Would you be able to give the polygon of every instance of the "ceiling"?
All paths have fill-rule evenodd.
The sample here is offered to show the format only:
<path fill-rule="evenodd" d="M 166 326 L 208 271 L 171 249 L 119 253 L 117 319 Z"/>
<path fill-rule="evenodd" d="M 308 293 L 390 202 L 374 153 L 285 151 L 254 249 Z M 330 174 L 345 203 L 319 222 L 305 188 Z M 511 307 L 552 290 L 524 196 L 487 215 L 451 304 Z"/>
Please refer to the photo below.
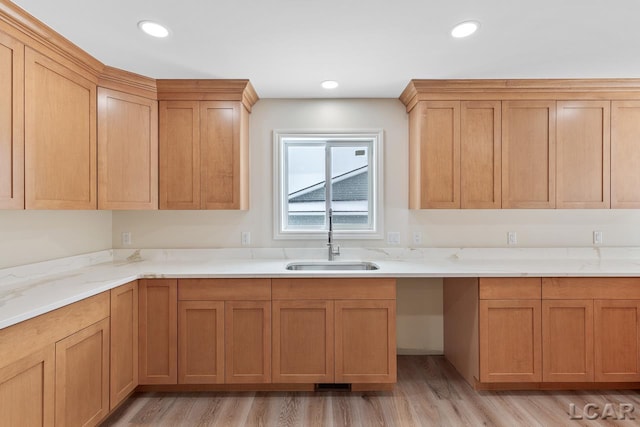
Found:
<path fill-rule="evenodd" d="M 228 0 L 14 0 L 17 4 L 105 64 L 155 78 L 249 78 L 261 98 L 397 98 L 411 79 L 508 78 L 593 78 L 640 77 L 640 0 L 540 0 L 527 2 L 515 0 Z M 140 32 L 136 24 L 144 19 L 155 20 L 169 27 L 171 34 L 168 39 L 154 39 Z M 480 31 L 466 39 L 453 39 L 449 32 L 455 24 L 471 19 L 481 22 Z M 320 82 L 328 79 L 337 80 L 341 85 L 330 92 L 321 88 Z"/>

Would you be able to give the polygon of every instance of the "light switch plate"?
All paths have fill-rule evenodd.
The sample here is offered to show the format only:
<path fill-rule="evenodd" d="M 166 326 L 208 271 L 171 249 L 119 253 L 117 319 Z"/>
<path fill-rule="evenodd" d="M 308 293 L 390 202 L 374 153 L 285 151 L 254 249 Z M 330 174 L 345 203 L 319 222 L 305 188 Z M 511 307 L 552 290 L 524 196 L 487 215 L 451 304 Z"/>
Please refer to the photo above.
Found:
<path fill-rule="evenodd" d="M 400 243 L 400 232 L 388 232 L 387 235 L 387 244 L 394 245 L 399 245 Z"/>
<path fill-rule="evenodd" d="M 517 233 L 514 231 L 509 231 L 507 234 L 507 244 L 510 245 L 516 245 L 517 243 Z"/>
<path fill-rule="evenodd" d="M 602 231 L 593 231 L 593 244 L 596 245 L 601 245 L 603 242 L 603 235 Z"/>

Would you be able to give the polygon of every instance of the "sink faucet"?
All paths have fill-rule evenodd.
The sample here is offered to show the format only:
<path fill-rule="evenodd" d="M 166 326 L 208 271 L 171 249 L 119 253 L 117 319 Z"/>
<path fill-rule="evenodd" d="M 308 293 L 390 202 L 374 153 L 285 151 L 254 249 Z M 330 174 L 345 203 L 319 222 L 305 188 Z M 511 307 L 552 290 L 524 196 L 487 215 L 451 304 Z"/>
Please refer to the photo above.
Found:
<path fill-rule="evenodd" d="M 327 242 L 328 249 L 328 260 L 333 262 L 335 256 L 340 256 L 340 248 L 338 244 L 334 246 L 333 241 L 333 227 L 332 223 L 333 219 L 333 210 L 329 208 L 329 220 L 328 243 Z"/>

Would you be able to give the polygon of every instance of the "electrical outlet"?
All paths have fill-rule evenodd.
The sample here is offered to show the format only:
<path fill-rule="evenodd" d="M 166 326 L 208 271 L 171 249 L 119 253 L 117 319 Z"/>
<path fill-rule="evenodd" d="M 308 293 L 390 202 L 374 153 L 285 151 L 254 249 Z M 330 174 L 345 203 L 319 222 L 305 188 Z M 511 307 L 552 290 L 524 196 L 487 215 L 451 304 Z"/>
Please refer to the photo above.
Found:
<path fill-rule="evenodd" d="M 400 232 L 388 232 L 387 235 L 387 244 L 394 245 L 399 245 L 400 243 Z"/>
<path fill-rule="evenodd" d="M 596 245 L 601 245 L 603 242 L 603 235 L 602 231 L 593 231 L 593 244 Z"/>
<path fill-rule="evenodd" d="M 517 233 L 514 231 L 509 231 L 507 234 L 507 244 L 510 245 L 516 245 L 517 243 Z"/>
<path fill-rule="evenodd" d="M 422 233 L 418 231 L 414 231 L 412 235 L 413 244 L 417 246 L 422 244 Z"/>
<path fill-rule="evenodd" d="M 122 232 L 121 235 L 121 244 L 124 245 L 131 245 L 132 243 L 131 232 Z"/>
<path fill-rule="evenodd" d="M 241 242 L 242 246 L 247 246 L 251 244 L 251 233 L 247 231 L 243 231 L 245 232 L 241 232 Z"/>

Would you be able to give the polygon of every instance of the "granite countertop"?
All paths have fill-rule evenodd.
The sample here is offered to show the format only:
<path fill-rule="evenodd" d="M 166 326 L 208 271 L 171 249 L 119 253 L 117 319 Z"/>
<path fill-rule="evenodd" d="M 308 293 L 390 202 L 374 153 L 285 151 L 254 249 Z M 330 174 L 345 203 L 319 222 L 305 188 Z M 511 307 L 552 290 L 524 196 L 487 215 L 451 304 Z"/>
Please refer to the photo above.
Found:
<path fill-rule="evenodd" d="M 338 262 L 362 260 L 375 262 L 381 269 L 370 271 L 286 271 L 286 265 L 295 261 L 324 261 L 327 249 L 179 249 L 111 250 L 0 270 L 0 329 L 34 317 L 140 278 L 165 278 L 348 277 L 440 278 L 445 277 L 518 277 L 525 276 L 560 277 L 564 276 L 617 277 L 640 277 L 640 248 L 529 248 L 507 249 L 496 248 L 434 249 L 352 249 L 344 248 Z"/>

